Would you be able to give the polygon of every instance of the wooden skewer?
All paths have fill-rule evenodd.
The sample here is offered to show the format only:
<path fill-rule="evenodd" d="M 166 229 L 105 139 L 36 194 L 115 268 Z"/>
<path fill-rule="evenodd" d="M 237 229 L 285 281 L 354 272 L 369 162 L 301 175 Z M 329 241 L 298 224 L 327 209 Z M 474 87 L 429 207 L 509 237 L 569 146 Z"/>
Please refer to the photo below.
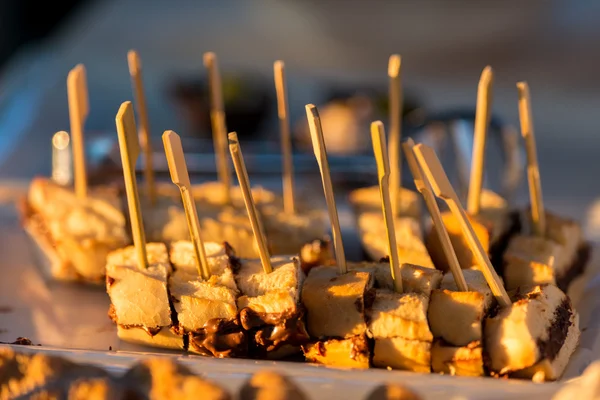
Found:
<path fill-rule="evenodd" d="M 120 107 L 116 117 L 116 124 L 121 157 L 123 168 L 126 192 L 133 238 L 135 248 L 137 254 L 138 264 L 140 268 L 147 268 L 148 264 L 145 234 L 138 192 L 135 169 L 136 164 L 140 151 L 140 147 L 134 117 L 133 107 L 131 101 L 125 101 Z"/>
<path fill-rule="evenodd" d="M 147 109 L 142 77 L 142 69 L 141 60 L 136 50 L 130 50 L 127 55 L 129 69 L 137 107 L 137 112 L 139 127 L 139 135 L 141 144 L 144 154 L 144 175 L 146 186 L 146 192 L 153 206 L 156 202 L 156 194 L 154 173 L 152 157 L 153 154 Z"/>
<path fill-rule="evenodd" d="M 314 153 L 318 163 L 322 179 L 323 187 L 328 209 L 334 243 L 334 249 L 340 274 L 345 274 L 347 271 L 346 259 L 343 245 L 339 220 L 332 184 L 325 143 L 319 114 L 315 105 L 307 104 L 306 110 L 311 136 Z"/>
<path fill-rule="evenodd" d="M 226 204 L 231 204 L 231 174 L 227 154 L 227 131 L 222 93 L 222 86 L 217 57 L 213 52 L 208 52 L 203 55 L 204 64 L 208 71 L 209 81 L 211 112 L 210 110 L 213 139 L 213 145 L 215 149 L 216 162 L 219 179 L 224 187 Z"/>
<path fill-rule="evenodd" d="M 493 71 L 490 66 L 486 66 L 481 75 L 478 87 L 476 112 L 472 160 L 470 182 L 468 196 L 467 209 L 470 215 L 477 215 L 480 209 L 484 170 L 486 136 L 491 115 L 493 76 Z"/>
<path fill-rule="evenodd" d="M 89 113 L 89 101 L 86 74 L 86 70 L 83 64 L 78 64 L 69 73 L 67 79 L 67 85 L 69 112 L 71 134 L 74 169 L 74 186 L 77 197 L 82 198 L 87 198 L 87 179 L 85 149 L 84 136 L 84 128 L 85 122 Z"/>
<path fill-rule="evenodd" d="M 401 59 L 400 55 L 395 54 L 390 56 L 388 65 L 389 87 L 389 110 L 390 132 L 389 140 L 390 174 L 390 195 L 392 203 L 392 209 L 394 218 L 398 215 L 398 206 L 401 187 L 401 171 L 402 165 L 400 149 L 402 122 L 403 96 L 401 82 Z"/>
<path fill-rule="evenodd" d="M 442 218 L 440 211 L 433 193 L 431 190 L 429 182 L 423 175 L 420 167 L 413 153 L 414 142 L 410 137 L 402 145 L 407 162 L 412 174 L 417 189 L 423 197 L 427 208 L 432 218 L 434 228 L 442 246 L 446 258 L 450 267 L 451 272 L 459 290 L 460 291 L 469 291 L 468 287 L 458 260 Z"/>
<path fill-rule="evenodd" d="M 260 218 L 259 218 L 255 203 L 252 196 L 251 187 L 241 148 L 238 141 L 237 135 L 234 131 L 228 134 L 229 148 L 233 161 L 234 167 L 242 193 L 244 201 L 251 225 L 257 244 L 259 252 L 259 256 L 265 273 L 272 273 L 272 267 L 266 239 Z"/>
<path fill-rule="evenodd" d="M 460 223 L 463 233 L 469 244 L 470 248 L 477 260 L 480 268 L 488 284 L 500 306 L 505 307 L 511 304 L 510 299 L 501 281 L 495 271 L 486 253 L 476 235 L 468 219 L 466 212 L 463 208 L 438 158 L 433 149 L 423 144 L 415 145 L 413 150 L 422 170 L 429 181 L 436 196 L 445 201 L 453 214 Z"/>
<path fill-rule="evenodd" d="M 384 128 L 382 121 L 376 121 L 371 124 L 371 131 L 372 143 L 377 166 L 378 175 L 382 204 L 382 208 L 388 241 L 388 249 L 390 256 L 390 267 L 395 291 L 399 293 L 403 292 L 401 269 L 396 239 L 395 227 L 390 198 L 390 189 L 389 184 L 390 172 L 390 168 Z"/>
<path fill-rule="evenodd" d="M 521 128 L 521 132 L 525 142 L 527 158 L 527 171 L 530 197 L 533 228 L 535 235 L 544 236 L 546 231 L 546 218 L 544 208 L 536 146 L 532 114 L 529 88 L 527 82 L 518 82 L 517 86 L 519 97 L 519 112 Z"/>
<path fill-rule="evenodd" d="M 274 76 L 277 96 L 278 114 L 280 128 L 281 142 L 283 161 L 283 191 L 284 209 L 287 214 L 295 214 L 295 202 L 293 169 L 292 146 L 290 130 L 288 98 L 287 97 L 287 89 L 285 77 L 285 67 L 284 62 L 279 60 L 274 63 Z"/>
<path fill-rule="evenodd" d="M 211 274 L 201 233 L 201 230 L 195 203 L 191 193 L 191 185 L 187 165 L 185 159 L 180 137 L 173 131 L 168 130 L 163 133 L 163 142 L 172 182 L 179 187 L 187 219 L 188 226 L 197 264 L 198 273 L 204 280 L 208 280 Z"/>

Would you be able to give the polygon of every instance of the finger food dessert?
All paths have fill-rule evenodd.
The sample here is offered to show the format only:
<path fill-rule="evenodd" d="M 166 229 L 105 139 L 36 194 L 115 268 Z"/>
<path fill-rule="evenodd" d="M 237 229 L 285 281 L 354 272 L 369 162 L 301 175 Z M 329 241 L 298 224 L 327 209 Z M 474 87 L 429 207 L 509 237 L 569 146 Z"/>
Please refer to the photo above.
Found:
<path fill-rule="evenodd" d="M 580 335 L 578 314 L 573 308 L 567 295 L 554 285 L 547 284 L 520 288 L 512 296 L 513 304 L 509 307 L 503 308 L 486 320 L 484 332 L 484 345 L 489 358 L 489 368 L 492 373 L 542 381 L 551 381 L 560 378 L 570 358 L 578 344 Z"/>
<path fill-rule="evenodd" d="M 27 198 L 20 201 L 21 220 L 25 230 L 35 243 L 41 254 L 49 263 L 50 270 L 46 272 L 53 278 L 59 280 L 84 282 L 100 284 L 104 278 L 106 257 L 109 252 L 129 243 L 131 239 L 126 229 L 126 223 L 117 189 L 105 187 L 92 190 L 87 198 L 81 199 L 71 189 L 59 185 L 50 180 L 40 177 L 33 180 L 30 186 Z"/>
<path fill-rule="evenodd" d="M 590 245 L 585 242 L 580 225 L 574 221 L 546 212 L 546 231 L 544 236 L 540 236 L 521 234 L 512 238 L 504 256 L 504 279 L 508 289 L 515 289 L 521 286 L 539 285 L 549 283 L 557 285 L 561 290 L 566 291 L 571 281 L 583 272 L 590 256 Z M 524 222 L 529 219 L 524 217 Z M 528 228 L 528 233 L 532 230 Z"/>
<path fill-rule="evenodd" d="M 309 340 L 304 323 L 304 311 L 301 301 L 302 289 L 305 277 L 297 257 L 276 256 L 271 258 L 272 272 L 266 274 L 259 259 L 240 259 L 235 271 L 235 280 L 241 294 L 237 302 L 239 310 L 239 317 L 241 325 L 247 332 L 250 343 L 250 352 L 253 357 L 274 359 L 281 358 L 300 352 L 300 346 Z"/>
<path fill-rule="evenodd" d="M 463 274 L 468 286 L 469 291 L 459 291 L 451 272 L 444 274 L 440 287 L 432 292 L 428 313 L 429 322 L 433 335 L 436 339 L 433 345 L 431 353 L 432 371 L 440 373 L 462 376 L 481 376 L 485 374 L 482 342 L 483 338 L 483 324 L 487 315 L 495 303 L 494 297 L 482 273 L 477 268 L 463 270 Z"/>
<path fill-rule="evenodd" d="M 397 217 L 395 220 L 395 230 L 397 246 L 401 262 L 420 265 L 434 268 L 434 264 L 422 239 L 422 233 L 419 221 L 411 217 Z M 388 255 L 387 235 L 381 210 L 378 211 L 364 212 L 357 216 L 358 228 L 357 226 L 364 252 L 369 260 L 378 260 Z"/>
<path fill-rule="evenodd" d="M 510 210 L 505 200 L 496 194 L 488 190 L 482 191 L 480 212 L 475 216 L 470 216 L 470 221 L 482 245 L 487 252 L 493 264 L 498 271 L 502 271 L 501 264 L 502 256 L 508 245 L 509 240 L 520 230 L 520 220 L 517 213 Z M 451 240 L 461 267 L 466 269 L 478 264 L 462 233 L 458 220 L 449 212 L 442 212 L 442 218 Z M 431 228 L 427 233 L 426 244 L 432 259 L 437 268 L 447 271 L 449 268 L 438 237 Z"/>

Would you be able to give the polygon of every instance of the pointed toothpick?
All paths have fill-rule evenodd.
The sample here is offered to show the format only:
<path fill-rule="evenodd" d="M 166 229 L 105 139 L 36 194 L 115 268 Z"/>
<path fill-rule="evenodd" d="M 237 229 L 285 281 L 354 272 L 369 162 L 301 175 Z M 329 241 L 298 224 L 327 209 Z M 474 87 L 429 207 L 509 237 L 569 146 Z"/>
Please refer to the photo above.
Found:
<path fill-rule="evenodd" d="M 152 148 L 148 114 L 142 78 L 142 67 L 141 60 L 138 53 L 134 50 L 130 50 L 127 55 L 130 74 L 136 102 L 136 106 L 139 126 L 139 135 L 142 149 L 144 153 L 144 175 L 146 187 L 146 192 L 153 206 L 156 202 L 156 194 L 154 173 L 152 157 L 153 153 Z"/>
<path fill-rule="evenodd" d="M 473 149 L 470 181 L 468 195 L 467 210 L 471 216 L 477 215 L 480 209 L 485 160 L 485 147 L 487 132 L 491 115 L 493 76 L 493 69 L 488 65 L 483 71 L 481 75 L 478 87 Z"/>
<path fill-rule="evenodd" d="M 306 110 L 311 136 L 314 153 L 318 163 L 322 179 L 322 182 L 328 209 L 334 243 L 334 249 L 339 270 L 341 274 L 345 274 L 347 271 L 346 259 L 342 240 L 341 231 L 335 198 L 332 185 L 330 172 L 320 118 L 317 108 L 311 104 L 307 104 Z"/>
<path fill-rule="evenodd" d="M 120 107 L 116 117 L 116 124 L 125 183 L 131 225 L 134 244 L 140 268 L 147 268 L 148 264 L 145 234 L 136 179 L 135 167 L 140 151 L 139 141 L 136 128 L 132 104 L 130 101 L 125 101 Z"/>
<path fill-rule="evenodd" d="M 272 272 L 272 267 L 266 239 L 260 218 L 259 218 L 255 203 L 252 196 L 251 187 L 241 148 L 238 141 L 237 135 L 234 131 L 228 134 L 229 148 L 233 161 L 235 171 L 241 188 L 244 201 L 251 225 L 258 247 L 259 255 L 264 272 L 268 273 Z"/>
<path fill-rule="evenodd" d="M 283 161 L 283 191 L 284 209 L 287 214 L 295 214 L 294 189 L 293 164 L 292 153 L 292 144 L 290 130 L 290 124 L 288 114 L 289 109 L 288 104 L 287 87 L 285 77 L 285 67 L 283 61 L 276 61 L 274 64 L 274 75 L 277 97 L 278 111 L 278 115 L 280 127 L 281 142 Z"/>
<path fill-rule="evenodd" d="M 428 180 L 422 173 L 421 169 L 413 153 L 414 142 L 410 137 L 402 145 L 406 159 L 417 189 L 423 197 L 427 208 L 433 220 L 433 226 L 440 242 L 445 256 L 448 262 L 450 269 L 459 291 L 468 291 L 468 287 L 458 260 L 442 218 L 441 214 Z"/>
<path fill-rule="evenodd" d="M 86 74 L 86 70 L 83 64 L 78 64 L 69 73 L 67 79 L 67 85 L 69 112 L 72 146 L 74 169 L 74 183 L 76 195 L 80 198 L 87 198 L 87 179 L 84 134 L 84 128 L 85 122 L 89 113 L 89 100 Z"/>
<path fill-rule="evenodd" d="M 392 203 L 392 209 L 394 218 L 398 215 L 398 206 L 401 187 L 401 182 L 402 176 L 401 171 L 402 165 L 400 149 L 402 121 L 403 97 L 401 79 L 401 59 L 400 55 L 395 54 L 390 56 L 388 65 L 389 87 L 389 110 L 390 132 L 389 140 L 390 174 L 390 195 Z"/>
<path fill-rule="evenodd" d="M 438 158 L 433 149 L 420 143 L 413 148 L 415 156 L 422 170 L 429 181 L 434 192 L 437 197 L 445 201 L 453 214 L 460 224 L 464 235 L 470 247 L 478 262 L 479 267 L 500 306 L 504 307 L 509 306 L 511 302 L 502 282 L 496 273 L 485 250 L 484 250 L 473 229 L 465 211 L 462 206 Z"/>
<path fill-rule="evenodd" d="M 215 149 L 215 155 L 219 180 L 224 187 L 225 199 L 226 204 L 231 204 L 231 174 L 227 154 L 227 129 L 225 119 L 224 103 L 222 93 L 222 86 L 217 57 L 213 52 L 208 52 L 203 55 L 204 64 L 208 71 L 211 109 L 210 113 L 211 117 L 213 140 L 213 145 Z"/>
<path fill-rule="evenodd" d="M 390 256 L 390 267 L 395 291 L 399 293 L 403 293 L 402 280 L 399 257 L 396 239 L 394 219 L 391 206 L 389 181 L 390 175 L 390 169 L 384 127 L 382 121 L 376 121 L 371 124 L 371 131 L 372 143 L 377 166 L 378 175 L 384 220 L 388 239 L 388 249 Z"/>
<path fill-rule="evenodd" d="M 187 166 L 185 159 L 180 137 L 174 132 L 169 130 L 164 132 L 163 137 L 163 142 L 172 182 L 179 187 L 187 219 L 189 231 L 195 254 L 197 265 L 197 269 L 200 276 L 205 280 L 210 279 L 210 270 L 202 238 L 199 220 L 194 199 L 191 193 L 191 185 Z"/>
<path fill-rule="evenodd" d="M 546 231 L 546 218 L 544 208 L 536 146 L 532 114 L 529 88 L 527 82 L 518 82 L 517 86 L 519 98 L 519 112 L 521 128 L 521 132 L 525 142 L 527 158 L 527 172 L 529 187 L 533 228 L 535 235 L 544 236 Z"/>

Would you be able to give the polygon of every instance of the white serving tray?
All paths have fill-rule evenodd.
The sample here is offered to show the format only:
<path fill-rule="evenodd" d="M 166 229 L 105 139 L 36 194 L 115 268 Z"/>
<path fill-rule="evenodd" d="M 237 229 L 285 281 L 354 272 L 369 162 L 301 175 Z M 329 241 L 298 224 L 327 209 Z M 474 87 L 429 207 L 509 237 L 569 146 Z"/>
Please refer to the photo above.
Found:
<path fill-rule="evenodd" d="M 363 399 L 376 385 L 386 382 L 399 382 L 415 390 L 426 399 L 452 398 L 457 399 L 550 399 L 565 383 L 578 377 L 592 360 L 600 359 L 600 320 L 592 318 L 600 314 L 600 262 L 592 262 L 587 274 L 576 281 L 569 292 L 580 314 L 582 332 L 581 345 L 573 357 L 561 382 L 538 384 L 526 381 L 485 378 L 467 378 L 374 369 L 366 371 L 336 369 L 302 363 L 220 359 L 213 359 L 139 346 L 121 342 L 117 337 L 115 327 L 107 315 L 109 300 L 103 289 L 52 282 L 42 275 L 36 265 L 35 256 L 30 251 L 25 233 L 20 227 L 13 207 L 9 205 L 0 206 L 0 342 L 11 342 L 21 335 L 43 346 L 16 346 L 22 351 L 40 351 L 63 356 L 78 362 L 102 366 L 115 373 L 121 373 L 136 361 L 149 356 L 171 357 L 188 366 L 197 373 L 208 376 L 234 393 L 242 382 L 258 369 L 269 368 L 291 376 L 312 399 L 324 398 L 337 399 Z"/>

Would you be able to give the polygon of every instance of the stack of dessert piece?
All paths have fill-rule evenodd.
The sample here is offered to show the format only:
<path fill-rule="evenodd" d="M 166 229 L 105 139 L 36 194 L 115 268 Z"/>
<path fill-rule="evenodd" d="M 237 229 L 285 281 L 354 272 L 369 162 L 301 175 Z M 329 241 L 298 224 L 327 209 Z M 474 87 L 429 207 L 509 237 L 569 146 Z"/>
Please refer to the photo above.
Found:
<path fill-rule="evenodd" d="M 481 244 L 488 254 L 494 266 L 501 272 L 502 255 L 507 246 L 509 239 L 520 230 L 518 212 L 511 211 L 505 199 L 490 190 L 483 189 L 486 141 L 488 127 L 491 114 L 493 71 L 488 65 L 483 71 L 478 86 L 472 163 L 467 206 L 470 222 Z M 443 212 L 442 217 L 460 264 L 462 268 L 470 268 L 477 263 L 476 257 L 462 234 L 460 223 L 451 212 Z M 437 234 L 430 229 L 426 241 L 427 247 L 437 268 L 448 271 L 447 259 L 441 247 Z"/>
<path fill-rule="evenodd" d="M 570 283 L 576 276 L 582 273 L 590 256 L 590 246 L 585 242 L 580 225 L 574 221 L 547 212 L 544 208 L 531 111 L 531 105 L 528 85 L 524 82 L 519 82 L 517 86 L 519 91 L 519 106 L 522 134 L 526 143 L 528 166 L 528 177 L 531 205 L 523 219 L 525 227 L 523 234 L 513 237 L 504 255 L 504 277 L 507 288 L 514 289 L 524 286 L 543 284 L 554 284 L 566 292 Z"/>
<path fill-rule="evenodd" d="M 396 241 L 401 262 L 433 267 L 433 263 L 423 242 L 423 234 L 421 224 L 421 207 L 417 193 L 401 186 L 401 173 L 402 162 L 400 148 L 402 119 L 401 59 L 399 55 L 392 55 L 389 60 L 388 68 L 389 82 L 389 105 L 390 127 L 389 145 L 390 157 L 390 193 L 392 204 L 392 210 L 396 228 Z M 348 197 L 356 218 L 357 228 L 363 249 L 368 259 L 376 261 L 388 254 L 386 232 L 380 205 L 379 186 L 372 186 L 352 191 Z"/>

